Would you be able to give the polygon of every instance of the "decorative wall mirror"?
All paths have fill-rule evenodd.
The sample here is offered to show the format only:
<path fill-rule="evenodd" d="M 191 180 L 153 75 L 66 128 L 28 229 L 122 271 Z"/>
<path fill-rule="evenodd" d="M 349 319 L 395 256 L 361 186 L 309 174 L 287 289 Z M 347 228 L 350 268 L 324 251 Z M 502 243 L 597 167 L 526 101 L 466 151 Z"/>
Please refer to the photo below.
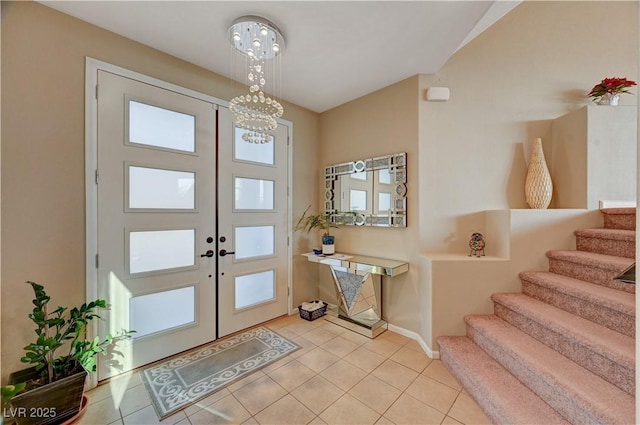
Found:
<path fill-rule="evenodd" d="M 343 225 L 393 227 L 407 227 L 406 191 L 407 173 L 406 152 L 367 159 L 363 159 L 325 167 L 325 213 L 329 214 L 334 224 Z"/>

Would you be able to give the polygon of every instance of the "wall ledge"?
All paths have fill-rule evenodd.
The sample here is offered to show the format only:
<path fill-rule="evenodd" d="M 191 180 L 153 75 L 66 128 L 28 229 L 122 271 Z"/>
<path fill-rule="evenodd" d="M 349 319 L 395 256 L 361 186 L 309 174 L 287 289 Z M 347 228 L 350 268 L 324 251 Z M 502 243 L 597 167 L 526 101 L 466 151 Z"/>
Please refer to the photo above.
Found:
<path fill-rule="evenodd" d="M 506 261 L 510 260 L 512 256 L 513 242 L 514 235 L 521 229 L 547 222 L 552 222 L 566 219 L 578 215 L 599 213 L 599 210 L 590 210 L 583 208 L 566 208 L 535 209 L 524 208 L 520 209 L 501 209 L 480 211 L 484 216 L 484 227 L 478 230 L 484 235 L 487 255 L 479 257 L 469 256 L 469 251 L 451 252 L 428 252 L 420 254 L 425 258 L 432 261 L 458 261 L 462 262 L 483 261 L 487 262 Z"/>
<path fill-rule="evenodd" d="M 479 262 L 488 261 L 509 261 L 509 258 L 496 256 L 483 256 L 479 257 L 466 255 L 461 253 L 423 253 L 423 257 L 433 261 L 460 261 L 471 262 L 475 261 Z"/>

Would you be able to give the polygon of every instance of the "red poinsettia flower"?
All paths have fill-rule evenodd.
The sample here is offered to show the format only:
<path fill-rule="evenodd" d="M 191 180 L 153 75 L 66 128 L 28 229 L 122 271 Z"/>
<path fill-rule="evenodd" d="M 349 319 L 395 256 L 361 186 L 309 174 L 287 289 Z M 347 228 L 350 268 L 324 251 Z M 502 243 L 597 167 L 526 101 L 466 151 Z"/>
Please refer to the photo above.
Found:
<path fill-rule="evenodd" d="M 630 93 L 627 89 L 630 87 L 637 85 L 637 83 L 631 80 L 624 78 L 612 77 L 614 78 L 607 78 L 603 79 L 600 83 L 594 86 L 588 94 L 589 97 L 598 98 L 603 96 L 608 93 L 612 95 L 616 94 L 625 93 Z"/>

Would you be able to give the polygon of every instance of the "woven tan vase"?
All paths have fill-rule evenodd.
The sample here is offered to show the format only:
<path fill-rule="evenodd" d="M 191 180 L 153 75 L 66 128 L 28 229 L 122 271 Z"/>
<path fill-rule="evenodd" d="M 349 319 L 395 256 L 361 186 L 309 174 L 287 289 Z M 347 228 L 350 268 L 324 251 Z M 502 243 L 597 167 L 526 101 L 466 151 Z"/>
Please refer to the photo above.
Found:
<path fill-rule="evenodd" d="M 542 146 L 542 142 L 540 138 L 536 138 L 532 146 L 530 162 L 525 183 L 525 195 L 527 204 L 534 209 L 546 209 L 551 203 L 553 187 L 550 174 L 546 164 Z"/>

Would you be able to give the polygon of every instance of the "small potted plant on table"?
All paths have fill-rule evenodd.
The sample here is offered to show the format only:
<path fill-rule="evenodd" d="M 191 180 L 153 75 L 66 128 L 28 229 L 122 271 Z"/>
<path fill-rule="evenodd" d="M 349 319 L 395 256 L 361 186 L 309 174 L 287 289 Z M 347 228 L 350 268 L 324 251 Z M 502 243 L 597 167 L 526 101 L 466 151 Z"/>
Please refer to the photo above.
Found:
<path fill-rule="evenodd" d="M 297 230 L 306 230 L 308 234 L 312 230 L 319 230 L 323 231 L 322 240 L 322 254 L 327 255 L 331 255 L 335 253 L 335 236 L 330 235 L 330 229 L 339 227 L 331 222 L 331 214 L 325 213 L 309 214 L 310 206 L 303 212 L 295 228 Z"/>
<path fill-rule="evenodd" d="M 36 325 L 37 340 L 24 347 L 25 355 L 19 360 L 35 366 L 10 374 L 10 384 L 2 387 L 3 412 L 8 419 L 19 425 L 30 425 L 59 424 L 77 415 L 81 408 L 84 396 L 84 386 L 87 372 L 96 372 L 96 354 L 106 354 L 108 347 L 120 340 L 130 338 L 133 331 L 124 330 L 115 335 L 108 335 L 102 340 L 98 337 L 89 340 L 85 339 L 87 325 L 91 320 L 100 318 L 96 310 L 107 308 L 107 302 L 101 299 L 82 304 L 79 308 L 58 307 L 50 312 L 47 307 L 50 300 L 42 285 L 29 281 L 34 291 L 33 310 L 28 316 Z M 58 355 L 62 350 L 66 354 Z"/>

